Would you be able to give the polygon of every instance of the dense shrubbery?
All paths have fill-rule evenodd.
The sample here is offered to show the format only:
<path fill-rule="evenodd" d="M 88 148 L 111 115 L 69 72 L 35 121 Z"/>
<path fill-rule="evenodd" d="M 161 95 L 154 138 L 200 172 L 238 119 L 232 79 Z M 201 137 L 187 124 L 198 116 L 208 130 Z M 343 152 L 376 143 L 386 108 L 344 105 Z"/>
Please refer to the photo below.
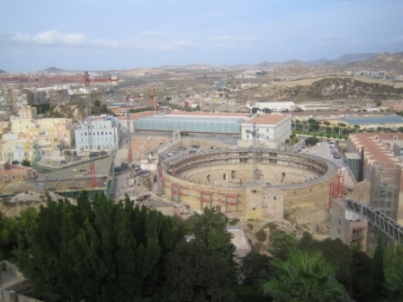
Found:
<path fill-rule="evenodd" d="M 403 301 L 403 247 L 383 250 L 380 242 L 373 258 L 358 250 L 344 244 L 339 240 L 316 240 L 308 233 L 304 233 L 301 239 L 278 229 L 274 223 L 268 223 L 255 235 L 259 242 L 266 240 L 265 228 L 270 228 L 270 257 L 253 251 L 243 259 L 243 265 L 238 272 L 233 260 L 235 248 L 231 243 L 231 235 L 226 230 L 227 218 L 221 213 L 206 209 L 202 215 L 196 214 L 184 222 L 177 218 L 170 218 L 143 207 L 133 207 L 129 199 L 115 203 L 103 196 L 97 196 L 91 203 L 84 192 L 75 206 L 67 201 L 51 202 L 38 213 L 30 207 L 14 219 L 0 215 L 0 257 L 14 261 L 46 301 L 236 301 L 235 288 L 241 299 L 259 300 L 263 292 L 277 301 L 351 301 L 350 297 L 356 301 Z M 242 282 L 245 290 L 235 287 L 237 279 Z M 194 234 L 193 240 L 185 240 L 185 234 Z M 257 242 L 256 246 L 262 247 L 261 243 Z"/>
<path fill-rule="evenodd" d="M 188 223 L 189 229 L 185 229 L 185 225 L 181 220 L 164 216 L 159 212 L 142 207 L 134 207 L 128 198 L 116 204 L 102 195 L 97 195 L 91 203 L 84 192 L 78 199 L 77 206 L 66 201 L 51 202 L 37 214 L 30 216 L 26 214 L 16 219 L 11 219 L 0 216 L 0 245 L 3 256 L 9 258 L 13 256 L 19 268 L 32 282 L 36 290 L 45 301 L 162 301 L 233 301 L 235 297 L 232 288 L 236 283 L 236 268 L 233 258 L 235 249 L 231 242 L 231 234 L 226 231 L 226 221 L 220 213 L 206 209 L 203 215 L 194 215 Z M 184 236 L 187 231 L 194 234 L 194 239 L 187 243 Z M 218 268 L 218 273 L 210 274 Z"/>

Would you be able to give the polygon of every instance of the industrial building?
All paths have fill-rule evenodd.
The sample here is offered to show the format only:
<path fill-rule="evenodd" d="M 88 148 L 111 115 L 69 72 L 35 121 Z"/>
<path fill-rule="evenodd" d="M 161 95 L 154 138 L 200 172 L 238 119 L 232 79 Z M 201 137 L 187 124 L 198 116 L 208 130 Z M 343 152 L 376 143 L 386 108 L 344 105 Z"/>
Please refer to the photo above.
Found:
<path fill-rule="evenodd" d="M 340 121 L 349 125 L 359 125 L 360 129 L 364 129 L 368 130 L 371 129 L 375 129 L 375 131 L 378 127 L 387 128 L 398 129 L 399 127 L 403 127 L 403 117 L 396 115 L 390 116 L 375 116 L 353 117 L 345 117 L 340 119 Z"/>
<path fill-rule="evenodd" d="M 252 107 L 258 108 L 261 110 L 268 109 L 274 112 L 295 111 L 293 110 L 297 107 L 293 101 L 281 101 L 279 102 L 257 102 L 253 105 L 248 105 L 249 108 L 254 108 Z"/>
<path fill-rule="evenodd" d="M 135 121 L 135 131 L 145 133 L 150 132 L 171 133 L 174 131 L 180 132 L 181 136 L 202 137 L 210 139 L 236 143 L 241 146 L 250 146 L 254 137 L 261 143 L 280 145 L 288 139 L 291 134 L 291 116 L 287 114 L 263 114 L 251 116 L 247 114 L 195 113 L 176 112 L 168 114 L 151 116 L 139 118 Z M 256 130 L 256 134 L 252 133 Z"/>

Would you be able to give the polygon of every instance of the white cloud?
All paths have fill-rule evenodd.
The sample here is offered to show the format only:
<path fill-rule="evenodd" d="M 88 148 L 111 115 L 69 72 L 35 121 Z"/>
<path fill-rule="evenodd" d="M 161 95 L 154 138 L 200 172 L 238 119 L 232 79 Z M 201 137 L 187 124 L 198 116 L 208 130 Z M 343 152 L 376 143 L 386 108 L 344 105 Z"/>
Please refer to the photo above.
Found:
<path fill-rule="evenodd" d="M 63 34 L 55 30 L 51 30 L 32 35 L 21 33 L 11 34 L 1 33 L 1 40 L 6 44 L 16 44 L 35 45 L 58 46 L 69 46 L 82 45 L 86 44 L 87 40 L 86 36 L 84 34 L 80 33 Z"/>
<path fill-rule="evenodd" d="M 137 38 L 128 40 L 96 39 L 89 39 L 82 33 L 61 33 L 56 30 L 50 30 L 32 35 L 21 33 L 11 34 L 0 32 L 0 42 L 4 45 L 20 45 L 50 47 L 48 46 L 57 47 L 91 48 L 120 49 L 143 49 L 166 50 L 182 50 L 199 44 L 194 38 L 190 39 L 178 39 L 170 37 L 166 37 L 163 40 L 160 36 L 158 39 L 156 37 L 167 33 L 155 31 L 146 31 L 141 34 Z"/>

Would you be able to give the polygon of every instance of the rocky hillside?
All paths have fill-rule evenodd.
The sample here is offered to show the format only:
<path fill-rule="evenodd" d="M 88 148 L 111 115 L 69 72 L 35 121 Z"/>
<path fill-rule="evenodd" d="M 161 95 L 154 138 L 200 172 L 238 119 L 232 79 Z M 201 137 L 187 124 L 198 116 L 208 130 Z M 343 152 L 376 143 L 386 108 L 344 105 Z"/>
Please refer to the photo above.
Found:
<path fill-rule="evenodd" d="M 70 118 L 76 121 L 85 119 L 86 115 L 86 110 L 85 103 L 81 104 L 75 104 L 61 103 L 55 107 L 50 109 L 48 113 L 45 115 L 48 117 L 61 117 Z"/>
<path fill-rule="evenodd" d="M 281 83 L 260 85 L 259 87 L 255 87 L 239 92 L 236 98 L 241 100 L 266 101 L 280 101 L 285 100 L 298 102 L 302 102 L 324 100 L 349 99 L 369 99 L 378 100 L 402 98 L 403 92 L 403 88 L 396 88 L 389 84 L 383 84 L 360 81 L 350 77 L 342 78 L 326 78 L 314 81 L 307 85 L 286 85 Z"/>
<path fill-rule="evenodd" d="M 323 79 L 315 82 L 311 85 L 306 87 L 297 87 L 292 89 L 292 97 L 314 99 L 326 99 L 330 100 L 335 99 L 359 99 L 368 98 L 377 100 L 401 98 L 403 94 L 403 88 L 395 88 L 389 85 L 384 85 L 376 83 L 369 83 L 360 81 L 350 78 L 329 78 L 327 79 Z"/>
<path fill-rule="evenodd" d="M 357 61 L 350 64 L 345 65 L 344 69 L 354 70 L 357 71 L 361 70 L 380 71 L 385 71 L 391 75 L 403 75 L 403 52 L 399 53 L 393 53 L 395 54 L 387 53 L 383 53 L 366 60 L 362 61 Z"/>

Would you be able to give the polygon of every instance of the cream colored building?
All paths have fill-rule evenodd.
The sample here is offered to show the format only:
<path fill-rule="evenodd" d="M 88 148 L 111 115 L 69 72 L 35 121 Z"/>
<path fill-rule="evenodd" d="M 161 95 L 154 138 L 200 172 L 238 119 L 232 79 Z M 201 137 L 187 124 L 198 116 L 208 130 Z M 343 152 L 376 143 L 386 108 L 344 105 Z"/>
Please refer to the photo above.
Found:
<path fill-rule="evenodd" d="M 35 154 L 42 155 L 49 151 L 53 151 L 71 147 L 72 136 L 71 132 L 72 120 L 64 118 L 54 118 L 36 119 L 36 110 L 30 106 L 21 106 L 19 110 L 20 115 L 10 117 L 11 131 L 2 135 L 0 150 L 0 160 L 8 160 L 20 162 L 26 158 L 32 162 Z"/>
<path fill-rule="evenodd" d="M 291 124 L 292 119 L 291 115 L 285 114 L 261 114 L 251 119 L 246 121 L 241 124 L 241 140 L 240 145 L 245 146 L 252 143 L 254 135 L 259 145 L 266 145 L 270 147 L 276 148 L 285 142 L 289 138 L 292 133 Z"/>

